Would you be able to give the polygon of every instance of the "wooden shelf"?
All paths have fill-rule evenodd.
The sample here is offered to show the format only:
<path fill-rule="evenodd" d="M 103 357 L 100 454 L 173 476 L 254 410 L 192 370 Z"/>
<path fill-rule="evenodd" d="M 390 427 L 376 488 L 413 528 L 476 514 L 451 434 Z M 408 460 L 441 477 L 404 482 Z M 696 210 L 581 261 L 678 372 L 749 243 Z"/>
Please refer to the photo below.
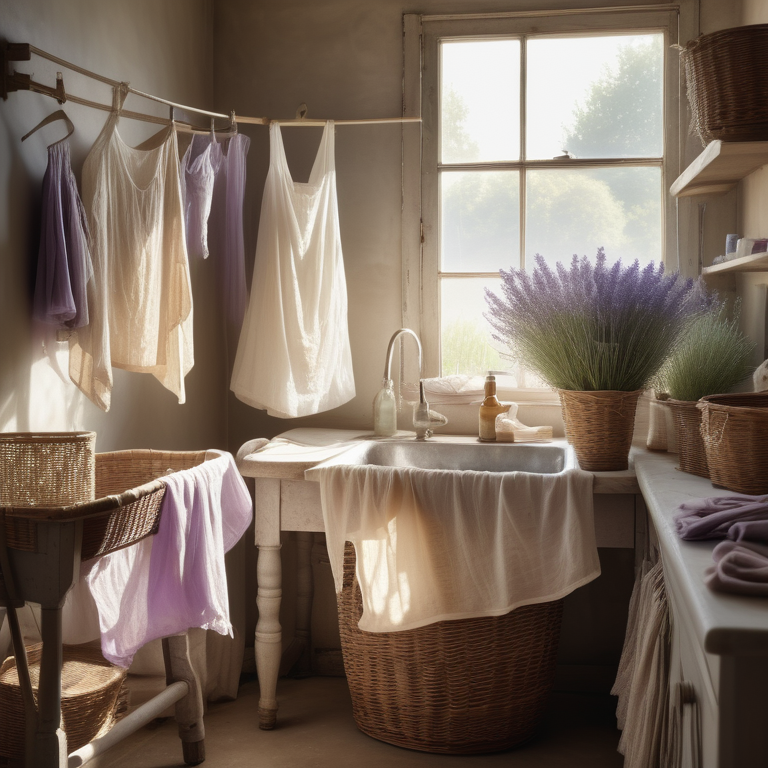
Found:
<path fill-rule="evenodd" d="M 723 142 L 716 140 L 711 142 L 671 186 L 670 193 L 676 197 L 703 195 L 724 194 L 734 187 L 739 181 L 768 162 L 768 141 L 754 142 Z"/>
<path fill-rule="evenodd" d="M 702 275 L 708 275 L 731 272 L 763 272 L 768 271 L 768 253 L 764 252 L 763 253 L 753 254 L 724 262 L 711 266 L 703 268 Z"/>

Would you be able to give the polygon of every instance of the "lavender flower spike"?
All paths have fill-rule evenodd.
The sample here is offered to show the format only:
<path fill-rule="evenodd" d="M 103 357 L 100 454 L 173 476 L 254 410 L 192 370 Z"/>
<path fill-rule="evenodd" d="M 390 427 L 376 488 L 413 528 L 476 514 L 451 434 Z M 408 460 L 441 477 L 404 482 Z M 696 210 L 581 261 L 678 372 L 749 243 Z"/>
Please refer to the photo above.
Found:
<path fill-rule="evenodd" d="M 700 281 L 685 280 L 677 273 L 665 274 L 663 264 L 651 264 L 641 269 L 637 260 L 627 266 L 618 261 L 609 265 L 601 247 L 594 262 L 574 255 L 569 266 L 559 263 L 553 271 L 539 254 L 535 259 L 536 266 L 530 275 L 519 269 L 501 270 L 501 296 L 486 289 L 488 312 L 484 315 L 494 329 L 493 338 L 509 347 L 509 356 L 534 371 L 551 386 L 562 389 L 589 391 L 632 391 L 645 388 L 675 348 L 689 319 L 707 308 L 715 300 Z"/>

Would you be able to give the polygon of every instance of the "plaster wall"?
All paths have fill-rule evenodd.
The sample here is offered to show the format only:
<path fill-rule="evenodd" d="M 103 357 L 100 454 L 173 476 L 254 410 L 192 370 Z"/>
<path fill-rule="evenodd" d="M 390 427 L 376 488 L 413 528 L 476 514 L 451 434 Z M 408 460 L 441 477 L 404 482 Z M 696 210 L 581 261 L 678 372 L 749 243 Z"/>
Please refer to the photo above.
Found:
<path fill-rule="evenodd" d="M 768 273 L 745 273 L 737 276 L 736 283 L 743 302 L 742 317 L 742 324 L 745 330 L 756 342 L 755 363 L 759 363 L 768 357 Z M 748 238 L 768 237 L 768 215 L 768 166 L 764 166 L 746 178 L 739 184 L 739 215 L 737 232 Z M 744 0 L 741 19 L 741 24 L 768 24 L 768 0 Z"/>
<path fill-rule="evenodd" d="M 226 440 L 226 380 L 223 336 L 211 262 L 196 261 L 191 264 L 195 319 L 195 366 L 187 377 L 187 403 L 182 405 L 150 375 L 115 370 L 111 412 L 103 414 L 67 380 L 65 344 L 53 345 L 47 357 L 30 321 L 39 234 L 41 184 L 47 161 L 46 146 L 65 134 L 61 121 L 41 129 L 22 144 L 19 139 L 47 115 L 60 107 L 52 98 L 29 92 L 16 92 L 0 103 L 0 372 L 0 431 L 94 429 L 99 451 L 151 447 L 173 449 L 224 447 Z M 1 0 L 0 5 L 0 37 L 10 42 L 26 42 L 74 63 L 117 80 L 130 81 L 134 87 L 189 105 L 210 106 L 213 100 L 213 0 L 112 0 L 108 3 L 97 0 Z M 84 160 L 108 115 L 70 102 L 63 106 L 77 129 L 70 139 L 73 167 L 78 180 Z M 111 87 L 63 69 L 65 87 L 70 93 L 111 105 Z M 14 64 L 19 72 L 34 73 L 35 81 L 54 86 L 58 66 L 34 55 L 31 61 Z M 157 130 L 159 126 L 122 119 L 119 131 L 129 144 L 138 144 Z M 168 117 L 167 107 L 130 95 L 125 108 Z"/>

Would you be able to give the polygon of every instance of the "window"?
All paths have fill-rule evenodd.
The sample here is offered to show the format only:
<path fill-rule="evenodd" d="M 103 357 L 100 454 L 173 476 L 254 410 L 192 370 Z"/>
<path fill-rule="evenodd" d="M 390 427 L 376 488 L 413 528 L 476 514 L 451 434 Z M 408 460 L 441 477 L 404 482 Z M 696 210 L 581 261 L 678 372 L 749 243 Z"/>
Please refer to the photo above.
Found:
<path fill-rule="evenodd" d="M 664 261 L 677 268 L 677 209 L 666 191 L 679 172 L 678 59 L 672 44 L 677 42 L 681 9 L 642 10 L 513 14 L 471 17 L 421 17 L 418 23 L 422 45 L 420 105 L 423 120 L 420 204 L 422 243 L 419 259 L 419 318 L 427 375 L 475 374 L 511 367 L 493 341 L 485 318 L 484 288 L 498 289 L 500 268 L 531 267 L 536 253 L 551 263 L 568 262 L 573 254 L 593 256 L 602 245 L 610 259 Z M 409 20 L 413 37 L 417 17 L 406 17 L 406 110 L 409 100 L 408 41 Z M 514 387 L 536 387 L 542 384 L 523 371 L 515 371 Z M 404 252 L 407 274 L 413 274 L 414 252 L 407 250 L 404 230 Z M 406 299 L 406 322 L 416 328 L 412 302 Z M 407 206 L 409 190 L 407 173 L 403 178 Z"/>

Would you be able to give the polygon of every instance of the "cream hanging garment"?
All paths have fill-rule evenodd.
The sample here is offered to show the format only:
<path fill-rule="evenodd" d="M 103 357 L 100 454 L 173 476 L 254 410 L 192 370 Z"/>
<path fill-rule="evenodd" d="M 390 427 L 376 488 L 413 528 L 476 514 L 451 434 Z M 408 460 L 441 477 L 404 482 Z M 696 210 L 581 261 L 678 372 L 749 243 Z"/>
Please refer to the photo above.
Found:
<path fill-rule="evenodd" d="M 290 418 L 326 411 L 349 401 L 355 394 L 347 320 L 347 294 L 339 230 L 334 157 L 334 124 L 330 120 L 325 126 L 316 159 L 308 183 L 295 183 L 290 176 L 279 125 L 270 125 L 270 165 L 264 192 L 250 301 L 241 333 L 230 387 L 239 399 L 274 416 Z"/>
<path fill-rule="evenodd" d="M 193 365 L 192 298 L 183 222 L 176 129 L 171 125 L 136 148 L 128 146 L 117 133 L 120 112 L 128 87 L 115 88 L 114 109 L 83 166 L 83 201 L 88 214 L 92 243 L 93 276 L 88 285 L 89 324 L 70 339 L 70 378 L 100 409 L 109 410 L 112 385 L 111 366 L 152 374 L 183 403 L 185 399 L 184 378 Z"/>

